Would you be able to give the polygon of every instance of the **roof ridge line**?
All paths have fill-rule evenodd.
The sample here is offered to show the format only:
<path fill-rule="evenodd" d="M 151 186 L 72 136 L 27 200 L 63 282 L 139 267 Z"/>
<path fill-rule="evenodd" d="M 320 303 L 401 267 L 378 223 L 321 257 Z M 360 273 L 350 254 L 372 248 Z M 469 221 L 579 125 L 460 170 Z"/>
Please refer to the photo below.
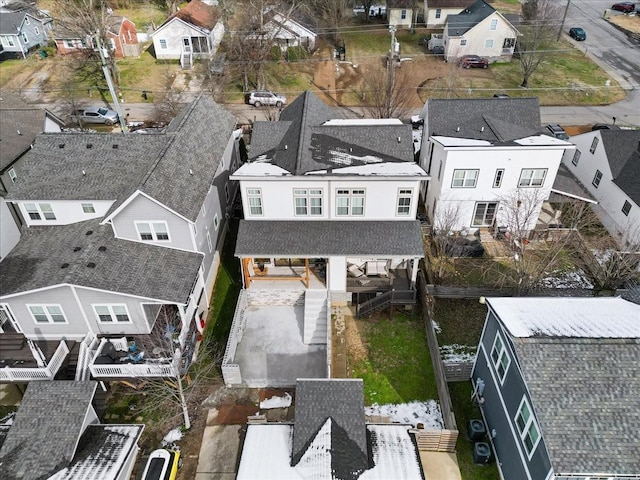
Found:
<path fill-rule="evenodd" d="M 301 137 L 302 137 L 302 133 L 306 130 L 306 125 L 307 113 L 309 101 L 309 96 L 310 92 L 308 90 L 303 93 L 304 96 L 302 112 L 302 117 L 300 123 L 300 128 L 298 138 L 298 143 L 296 155 L 295 169 L 294 172 L 300 171 L 301 167 L 301 163 L 302 153 L 304 141 Z"/>

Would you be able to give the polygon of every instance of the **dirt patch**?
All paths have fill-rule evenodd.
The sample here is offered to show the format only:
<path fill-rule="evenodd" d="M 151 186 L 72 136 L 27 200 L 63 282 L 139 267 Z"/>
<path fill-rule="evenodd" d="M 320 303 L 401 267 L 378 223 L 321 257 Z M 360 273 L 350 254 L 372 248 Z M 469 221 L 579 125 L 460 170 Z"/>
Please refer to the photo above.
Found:
<path fill-rule="evenodd" d="M 625 29 L 631 32 L 640 33 L 640 15 L 635 15 L 631 16 L 629 15 L 616 15 L 606 18 L 609 22 Z"/>

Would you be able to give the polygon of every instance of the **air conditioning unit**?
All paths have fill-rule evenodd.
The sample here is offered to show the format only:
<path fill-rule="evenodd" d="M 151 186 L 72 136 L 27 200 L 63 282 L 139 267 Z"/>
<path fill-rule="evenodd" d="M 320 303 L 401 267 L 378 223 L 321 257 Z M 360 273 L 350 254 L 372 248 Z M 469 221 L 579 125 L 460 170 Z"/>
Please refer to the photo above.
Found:
<path fill-rule="evenodd" d="M 482 440 L 485 434 L 485 427 L 483 421 L 478 419 L 471 419 L 468 423 L 467 431 L 469 440 L 476 442 L 477 441 Z"/>
<path fill-rule="evenodd" d="M 484 442 L 475 442 L 473 452 L 474 464 L 485 464 L 489 463 L 491 456 L 491 449 L 488 443 Z"/>

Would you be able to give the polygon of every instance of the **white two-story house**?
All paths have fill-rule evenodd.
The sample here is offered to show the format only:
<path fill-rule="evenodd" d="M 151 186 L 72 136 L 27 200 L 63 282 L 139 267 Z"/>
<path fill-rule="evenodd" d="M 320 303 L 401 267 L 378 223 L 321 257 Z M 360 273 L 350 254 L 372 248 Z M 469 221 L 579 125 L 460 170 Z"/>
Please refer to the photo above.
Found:
<path fill-rule="evenodd" d="M 59 368 L 64 351 L 73 350 L 79 356 L 76 379 L 90 375 L 97 379 L 146 376 L 166 376 L 189 364 L 197 332 L 202 330 L 219 261 L 219 249 L 224 233 L 226 208 L 234 193 L 227 179 L 239 158 L 238 139 L 234 118 L 209 98 L 201 96 L 186 107 L 160 134 L 126 134 L 66 133 L 38 135 L 9 198 L 23 215 L 27 227 L 21 240 L 0 265 L 0 342 L 7 343 L 2 351 L 0 381 L 23 381 L 39 377 L 35 370 L 47 369 L 45 377 L 54 376 L 52 361 Z"/>
<path fill-rule="evenodd" d="M 621 246 L 636 245 L 640 244 L 640 130 L 598 130 L 570 137 L 576 148 L 574 152 L 566 152 L 563 158 L 563 163 L 585 186 L 591 195 L 598 200 L 598 205 L 594 208 L 604 225 L 615 239 L 620 242 Z"/>
<path fill-rule="evenodd" d="M 365 297 L 378 295 L 377 300 L 405 304 L 414 304 L 419 259 L 425 255 L 419 223 L 416 219 L 420 185 L 428 176 L 414 161 L 411 127 L 396 120 L 346 120 L 311 92 L 305 92 L 281 112 L 279 121 L 255 123 L 250 150 L 250 161 L 239 168 L 230 178 L 239 181 L 245 218 L 240 222 L 235 253 L 241 262 L 244 286 L 223 366 L 226 384 L 246 383 L 249 367 L 243 367 L 238 343 L 248 341 L 249 332 L 276 315 L 258 315 L 256 319 L 246 318 L 264 304 L 263 300 L 304 305 L 304 325 L 301 340 L 306 344 L 327 344 L 327 305 L 338 302 L 353 302 L 363 307 Z M 265 360 L 283 358 L 283 339 L 293 336 L 279 333 L 279 350 Z M 298 327 L 293 321 L 288 328 L 280 319 L 274 331 L 298 332 Z M 286 379 L 278 379 L 280 385 L 294 385 L 296 378 L 293 373 Z M 307 371 L 296 371 L 298 378 L 315 378 Z M 274 289 L 280 290 L 282 300 L 275 300 Z M 269 379 L 263 379 L 264 384 L 275 384 Z M 307 351 L 303 361 L 309 363 Z"/>
<path fill-rule="evenodd" d="M 552 193 L 567 193 L 554 186 L 563 154 L 574 149 L 572 144 L 541 133 L 538 98 L 490 98 L 486 99 L 433 99 L 427 101 L 421 115 L 424 119 L 422 148 L 420 154 L 420 164 L 431 177 L 422 192 L 427 213 L 433 225 L 445 225 L 453 230 L 473 232 L 481 227 L 503 227 L 507 221 L 505 209 L 501 208 L 501 202 L 528 201 L 537 205 L 537 211 L 530 218 L 529 229 L 533 229 L 543 202 Z"/>

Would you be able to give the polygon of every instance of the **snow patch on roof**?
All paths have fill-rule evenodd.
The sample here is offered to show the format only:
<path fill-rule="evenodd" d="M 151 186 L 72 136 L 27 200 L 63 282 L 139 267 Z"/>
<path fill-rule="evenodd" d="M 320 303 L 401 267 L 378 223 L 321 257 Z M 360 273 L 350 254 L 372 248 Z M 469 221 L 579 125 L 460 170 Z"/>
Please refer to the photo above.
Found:
<path fill-rule="evenodd" d="M 554 145 L 563 146 L 574 145 L 568 141 L 562 140 L 546 135 L 540 135 L 527 137 L 513 141 L 520 145 Z"/>
<path fill-rule="evenodd" d="M 279 176 L 290 175 L 290 172 L 278 166 L 262 161 L 256 161 L 244 164 L 235 171 L 232 175 L 235 176 Z"/>
<path fill-rule="evenodd" d="M 388 163 L 383 163 L 337 168 L 332 169 L 332 174 L 347 174 L 369 176 L 427 176 L 426 172 L 417 164 L 408 162 L 390 162 Z M 309 172 L 308 175 L 327 174 L 328 170 L 319 170 L 317 171 Z"/>
<path fill-rule="evenodd" d="M 572 298 L 568 297 L 558 298 L 524 298 L 487 298 L 487 303 L 513 337 L 534 337 L 538 336 L 555 337 L 592 338 L 640 338 L 640 306 L 619 297 L 613 298 Z"/>
<path fill-rule="evenodd" d="M 484 140 L 470 139 L 453 137 L 439 136 L 432 136 L 433 139 L 444 146 L 490 146 L 493 144 L 491 142 Z"/>
<path fill-rule="evenodd" d="M 402 125 L 402 122 L 398 119 L 333 119 L 329 120 L 322 124 L 324 126 L 369 126 L 392 125 Z"/>

